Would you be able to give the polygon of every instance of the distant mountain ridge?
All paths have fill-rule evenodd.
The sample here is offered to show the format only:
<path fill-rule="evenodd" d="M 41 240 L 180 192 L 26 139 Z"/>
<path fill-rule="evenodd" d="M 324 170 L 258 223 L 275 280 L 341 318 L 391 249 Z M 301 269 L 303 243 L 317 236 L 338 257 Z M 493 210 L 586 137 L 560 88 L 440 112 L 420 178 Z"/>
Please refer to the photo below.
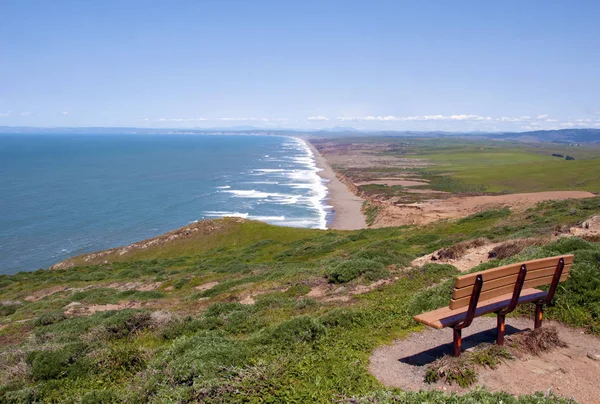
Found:
<path fill-rule="evenodd" d="M 0 126 L 0 134 L 105 134 L 109 135 L 130 134 L 146 135 L 153 134 L 244 134 L 279 135 L 311 136 L 320 137 L 345 136 L 351 137 L 366 136 L 415 137 L 465 137 L 536 142 L 581 143 L 600 143 L 600 129 L 574 129 L 544 130 L 520 132 L 457 132 L 435 131 L 369 131 L 359 130 L 349 127 L 343 127 L 327 128 L 316 130 L 288 129 L 267 129 L 249 126 L 221 128 L 147 128 L 125 127 L 59 127 L 53 128 L 31 127 L 20 127 Z"/>

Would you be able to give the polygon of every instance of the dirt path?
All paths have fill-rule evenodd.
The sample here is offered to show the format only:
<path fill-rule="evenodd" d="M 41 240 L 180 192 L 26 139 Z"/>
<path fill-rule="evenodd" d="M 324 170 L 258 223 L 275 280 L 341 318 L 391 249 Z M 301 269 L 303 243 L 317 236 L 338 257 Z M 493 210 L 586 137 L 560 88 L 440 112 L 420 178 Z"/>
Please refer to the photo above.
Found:
<path fill-rule="evenodd" d="M 593 193 L 582 191 L 553 191 L 551 192 L 544 192 L 488 196 L 462 197 L 453 197 L 445 199 L 438 199 L 412 204 L 384 205 L 383 209 L 375 221 L 372 227 L 386 227 L 417 224 L 426 224 L 437 220 L 459 218 L 487 210 L 507 206 L 515 210 L 524 210 L 540 202 L 550 200 L 577 199 L 595 197 Z"/>
<path fill-rule="evenodd" d="M 414 333 L 389 345 L 378 348 L 370 358 L 370 372 L 384 385 L 410 390 L 441 390 L 463 392 L 481 385 L 492 391 L 505 391 L 515 395 L 528 394 L 538 391 L 551 391 L 566 398 L 573 398 L 581 403 L 600 403 L 600 361 L 597 356 L 600 352 L 600 338 L 585 334 L 582 330 L 569 328 L 547 320 L 543 326 L 555 326 L 561 339 L 568 344 L 568 348 L 558 348 L 551 352 L 537 356 L 528 356 L 505 362 L 495 370 L 478 368 L 479 376 L 478 383 L 467 390 L 454 385 L 450 386 L 441 382 L 430 384 L 424 383 L 425 365 L 449 352 L 452 338 L 452 330 L 448 328 L 441 330 L 428 328 L 422 332 Z M 468 349 L 482 342 L 493 342 L 495 338 L 496 317 L 475 318 L 471 326 L 463 330 L 463 347 Z M 531 328 L 533 320 L 518 318 L 508 318 L 506 330 L 507 335 Z"/>

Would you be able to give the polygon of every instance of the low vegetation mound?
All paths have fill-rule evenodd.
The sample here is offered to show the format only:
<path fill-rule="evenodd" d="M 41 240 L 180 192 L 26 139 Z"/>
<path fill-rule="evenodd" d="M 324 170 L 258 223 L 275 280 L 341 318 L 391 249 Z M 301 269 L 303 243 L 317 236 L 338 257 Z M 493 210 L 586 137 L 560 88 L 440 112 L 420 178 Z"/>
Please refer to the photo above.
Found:
<path fill-rule="evenodd" d="M 477 380 L 477 368 L 486 366 L 493 369 L 504 361 L 514 359 L 513 355 L 505 348 L 494 344 L 484 344 L 476 347 L 474 350 L 465 353 L 458 357 L 446 355 L 428 365 L 425 374 L 425 382 L 430 383 L 435 383 L 441 380 L 451 385 L 455 383 L 464 388 L 473 385 Z"/>

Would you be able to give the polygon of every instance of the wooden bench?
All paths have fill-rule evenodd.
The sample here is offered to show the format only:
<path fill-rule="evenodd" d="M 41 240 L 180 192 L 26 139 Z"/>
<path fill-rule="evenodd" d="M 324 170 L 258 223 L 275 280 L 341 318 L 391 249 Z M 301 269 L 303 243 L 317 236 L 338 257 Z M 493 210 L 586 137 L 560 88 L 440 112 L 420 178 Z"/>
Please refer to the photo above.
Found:
<path fill-rule="evenodd" d="M 564 255 L 518 263 L 457 277 L 449 306 L 415 316 L 415 320 L 437 329 L 448 327 L 453 327 L 453 356 L 459 356 L 462 349 L 461 330 L 469 326 L 475 317 L 491 313 L 497 313 L 497 345 L 504 345 L 505 316 L 516 308 L 519 304 L 531 302 L 536 304 L 534 328 L 541 328 L 543 313 L 543 306 L 551 301 L 559 283 L 567 279 L 574 259 L 574 255 Z M 548 292 L 534 288 L 544 285 L 550 285 Z"/>

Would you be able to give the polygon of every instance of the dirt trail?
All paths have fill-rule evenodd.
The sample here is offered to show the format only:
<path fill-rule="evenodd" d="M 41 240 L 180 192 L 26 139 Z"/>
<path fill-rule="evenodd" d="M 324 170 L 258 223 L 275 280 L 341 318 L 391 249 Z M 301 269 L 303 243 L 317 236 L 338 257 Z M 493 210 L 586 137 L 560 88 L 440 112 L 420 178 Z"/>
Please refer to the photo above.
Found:
<path fill-rule="evenodd" d="M 495 208 L 508 207 L 514 210 L 524 210 L 540 202 L 550 200 L 577 199 L 595 197 L 593 193 L 582 191 L 554 191 L 550 192 L 544 192 L 488 196 L 460 197 L 453 197 L 445 199 L 433 200 L 412 204 L 382 205 L 383 209 L 372 226 L 376 228 L 416 224 L 425 224 L 442 219 L 449 219 L 465 217 L 476 213 Z"/>
<path fill-rule="evenodd" d="M 496 369 L 478 368 L 479 378 L 475 385 L 467 389 L 441 382 L 430 384 L 424 383 L 425 365 L 451 351 L 452 329 L 435 330 L 429 327 L 422 332 L 413 333 L 406 338 L 397 340 L 391 345 L 380 347 L 371 355 L 369 371 L 384 385 L 410 390 L 440 390 L 462 392 L 473 389 L 477 386 L 483 386 L 492 391 L 505 391 L 514 395 L 528 394 L 538 391 L 551 391 L 566 398 L 573 398 L 581 403 L 600 403 L 600 355 L 600 338 L 586 334 L 580 329 L 573 329 L 554 322 L 544 321 L 544 327 L 553 326 L 557 328 L 560 338 L 569 345 L 565 348 L 559 348 L 539 356 L 527 356 L 508 361 Z M 493 342 L 495 338 L 496 317 L 481 317 L 475 319 L 471 326 L 463 330 L 463 347 L 468 349 L 482 342 Z M 506 330 L 508 335 L 531 328 L 534 320 L 519 318 L 508 318 Z"/>

